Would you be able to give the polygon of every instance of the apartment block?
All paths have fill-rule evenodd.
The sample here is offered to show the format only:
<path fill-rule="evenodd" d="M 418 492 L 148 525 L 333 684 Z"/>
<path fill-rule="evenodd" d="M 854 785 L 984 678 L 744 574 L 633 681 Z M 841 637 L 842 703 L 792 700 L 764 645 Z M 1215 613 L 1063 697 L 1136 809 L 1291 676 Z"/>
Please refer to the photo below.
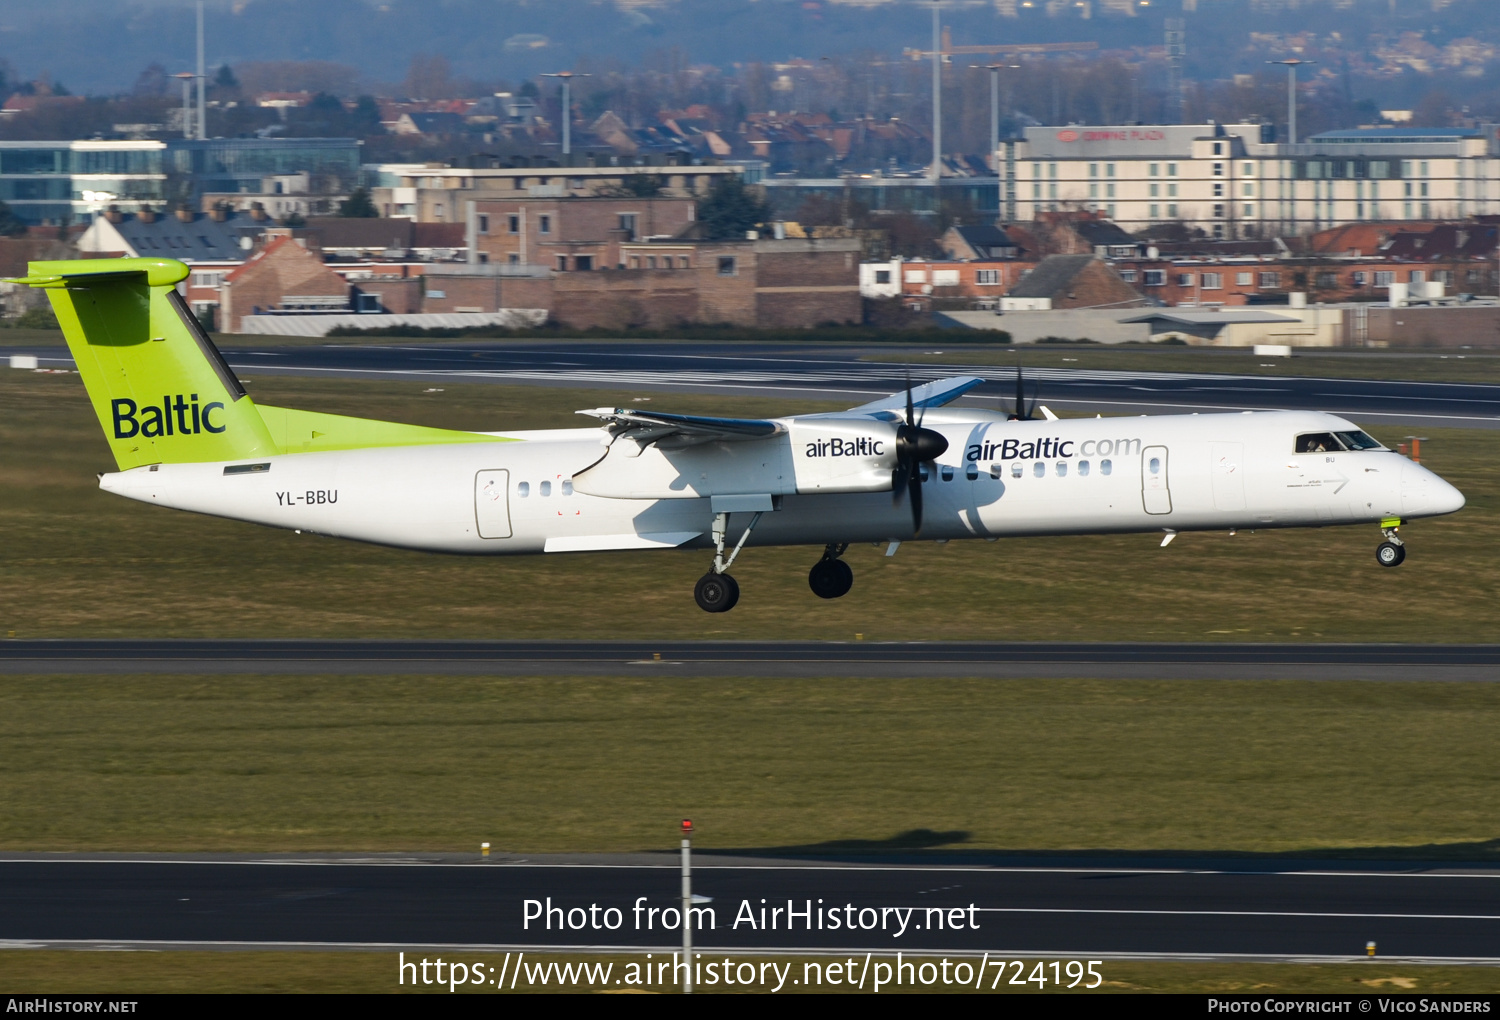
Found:
<path fill-rule="evenodd" d="M 1027 220 L 1047 212 L 1080 209 L 1099 212 L 1129 231 L 1176 222 L 1219 239 L 1304 234 L 1341 224 L 1376 219 L 1418 222 L 1500 213 L 1500 138 L 1494 125 L 1470 129 L 1385 128 L 1327 132 L 1294 146 L 1266 141 L 1259 124 L 1026 128 L 1024 141 L 1007 146 L 999 155 L 1015 173 L 1014 219 Z"/>
<path fill-rule="evenodd" d="M 371 197 L 383 217 L 409 217 L 422 222 L 463 222 L 468 200 L 483 198 L 572 198 L 611 197 L 659 184 L 663 198 L 693 199 L 706 195 L 717 177 L 741 172 L 740 166 L 664 166 L 512 167 L 476 168 L 433 166 L 425 164 L 379 164 L 366 167 L 366 177 L 373 182 Z"/>

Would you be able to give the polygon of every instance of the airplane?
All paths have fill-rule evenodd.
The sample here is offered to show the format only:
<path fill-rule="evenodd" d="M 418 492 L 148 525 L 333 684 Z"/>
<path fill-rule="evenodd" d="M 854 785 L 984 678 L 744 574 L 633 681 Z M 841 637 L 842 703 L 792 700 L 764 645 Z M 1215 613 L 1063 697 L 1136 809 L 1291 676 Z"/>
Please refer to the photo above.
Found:
<path fill-rule="evenodd" d="M 119 469 L 98 476 L 104 491 L 156 505 L 305 532 L 417 550 L 492 555 L 687 548 L 713 549 L 712 565 L 695 586 L 694 599 L 707 612 L 726 612 L 738 602 L 740 588 L 728 571 L 746 546 L 805 545 L 824 549 L 809 571 L 809 588 L 822 599 L 838 598 L 851 590 L 854 574 L 842 557 L 851 543 L 885 544 L 892 556 L 903 542 L 1136 532 L 1162 534 L 1164 547 L 1181 532 L 1376 524 L 1384 534 L 1375 554 L 1385 568 L 1402 564 L 1407 550 L 1397 531 L 1406 521 L 1459 511 L 1465 496 L 1438 475 L 1382 445 L 1345 418 L 1318 412 L 1282 411 L 1065 419 L 1026 403 L 1020 371 L 1012 413 L 949 405 L 984 380 L 968 375 L 931 382 L 844 411 L 761 419 L 717 418 L 608 407 L 581 410 L 598 424 L 580 428 L 492 432 L 456 431 L 263 405 L 254 402 L 176 290 L 189 267 L 168 258 L 31 262 L 21 283 L 46 290 Z"/>

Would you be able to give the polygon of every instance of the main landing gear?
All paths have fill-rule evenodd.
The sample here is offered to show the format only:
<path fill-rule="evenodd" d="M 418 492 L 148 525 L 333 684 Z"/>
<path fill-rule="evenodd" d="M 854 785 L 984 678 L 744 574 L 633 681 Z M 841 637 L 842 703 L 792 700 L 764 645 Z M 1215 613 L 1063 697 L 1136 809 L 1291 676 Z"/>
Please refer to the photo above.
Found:
<path fill-rule="evenodd" d="M 714 613 L 726 612 L 733 608 L 739 597 L 739 585 L 727 572 L 761 517 L 763 512 L 756 512 L 731 552 L 725 557 L 726 538 L 729 514 L 724 512 L 715 515 L 712 530 L 716 553 L 711 570 L 697 581 L 694 591 L 694 598 L 700 608 L 707 612 Z"/>
<path fill-rule="evenodd" d="M 1376 561 L 1385 567 L 1397 567 L 1404 561 L 1406 554 L 1404 544 L 1397 534 L 1397 526 L 1392 525 L 1381 528 L 1386 539 L 1378 545 L 1376 551 Z"/>
<path fill-rule="evenodd" d="M 836 544 L 830 543 L 825 549 L 823 556 L 809 571 L 809 585 L 814 594 L 823 599 L 833 599 L 841 597 L 849 592 L 853 583 L 852 569 L 839 558 L 848 549 L 848 543 Z"/>

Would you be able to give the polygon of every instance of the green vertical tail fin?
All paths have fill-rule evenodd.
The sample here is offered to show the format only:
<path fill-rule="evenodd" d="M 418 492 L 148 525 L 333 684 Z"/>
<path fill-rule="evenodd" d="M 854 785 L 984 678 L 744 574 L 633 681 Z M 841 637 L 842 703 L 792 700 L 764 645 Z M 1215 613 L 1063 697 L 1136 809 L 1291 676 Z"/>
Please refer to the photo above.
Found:
<path fill-rule="evenodd" d="M 134 258 L 29 263 L 27 278 L 11 281 L 45 289 L 120 470 L 148 464 L 218 461 L 267 456 L 280 452 L 252 400 L 175 289 L 190 269 L 176 260 Z"/>

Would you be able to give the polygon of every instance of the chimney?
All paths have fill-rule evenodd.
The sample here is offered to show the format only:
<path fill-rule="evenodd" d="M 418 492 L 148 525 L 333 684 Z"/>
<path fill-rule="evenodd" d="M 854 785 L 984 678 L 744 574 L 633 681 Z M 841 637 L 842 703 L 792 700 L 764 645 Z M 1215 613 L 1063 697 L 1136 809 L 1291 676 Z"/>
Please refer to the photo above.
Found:
<path fill-rule="evenodd" d="M 154 223 L 156 219 L 156 214 L 155 210 L 148 207 L 142 207 L 137 214 L 137 218 L 140 222 L 148 224 Z"/>
<path fill-rule="evenodd" d="M 228 210 L 225 203 L 216 203 L 210 214 L 213 220 L 217 222 L 225 222 L 228 217 Z"/>
<path fill-rule="evenodd" d="M 191 208 L 185 205 L 181 205 L 176 211 L 176 216 L 179 221 L 185 223 L 192 223 L 194 219 L 194 214 Z"/>
<path fill-rule="evenodd" d="M 256 202 L 252 204 L 250 212 L 252 219 L 263 222 L 269 218 L 262 203 Z"/>
<path fill-rule="evenodd" d="M 122 222 L 123 216 L 118 207 L 111 205 L 104 214 L 105 218 L 112 224 L 118 224 Z"/>

